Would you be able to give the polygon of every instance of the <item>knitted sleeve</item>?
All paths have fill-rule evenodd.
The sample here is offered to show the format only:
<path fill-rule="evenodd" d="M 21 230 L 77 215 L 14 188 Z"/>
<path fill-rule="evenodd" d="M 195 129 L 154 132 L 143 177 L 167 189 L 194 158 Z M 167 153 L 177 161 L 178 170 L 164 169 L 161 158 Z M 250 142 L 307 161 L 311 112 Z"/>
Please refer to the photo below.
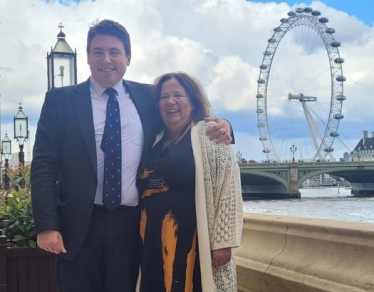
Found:
<path fill-rule="evenodd" d="M 206 136 L 206 130 L 214 124 L 210 123 L 199 123 L 199 138 L 202 150 L 207 210 L 211 250 L 229 247 L 236 247 L 240 245 L 243 221 L 242 217 L 243 213 L 242 198 L 239 167 L 233 150 L 231 145 L 217 144 Z"/>

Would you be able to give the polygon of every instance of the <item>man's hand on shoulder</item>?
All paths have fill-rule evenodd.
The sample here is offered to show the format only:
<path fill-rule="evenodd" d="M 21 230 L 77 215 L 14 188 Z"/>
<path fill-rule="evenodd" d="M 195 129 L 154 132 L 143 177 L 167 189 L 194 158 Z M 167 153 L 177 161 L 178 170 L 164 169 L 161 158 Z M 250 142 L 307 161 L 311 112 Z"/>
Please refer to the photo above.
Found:
<path fill-rule="evenodd" d="M 226 120 L 215 117 L 210 117 L 203 119 L 207 122 L 210 121 L 215 122 L 215 125 L 208 129 L 206 133 L 210 140 L 215 140 L 217 144 L 223 143 L 227 145 L 231 144 L 232 140 L 233 140 L 231 134 L 231 127 L 230 123 Z"/>
<path fill-rule="evenodd" d="M 48 230 L 43 232 L 42 232 L 37 235 L 37 243 L 40 248 L 46 251 L 57 254 L 63 253 L 67 252 L 64 246 L 63 240 L 60 232 L 55 230 Z"/>

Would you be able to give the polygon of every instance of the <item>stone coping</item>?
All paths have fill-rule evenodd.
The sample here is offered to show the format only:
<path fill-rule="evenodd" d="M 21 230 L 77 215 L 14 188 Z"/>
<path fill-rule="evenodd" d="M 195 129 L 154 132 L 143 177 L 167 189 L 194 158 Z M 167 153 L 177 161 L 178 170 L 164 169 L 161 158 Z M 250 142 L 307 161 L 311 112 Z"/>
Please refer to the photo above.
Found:
<path fill-rule="evenodd" d="M 357 223 L 333 220 L 305 218 L 288 216 L 245 213 L 244 218 L 244 226 L 241 246 L 236 250 L 236 254 L 239 291 L 257 291 L 272 292 L 295 291 L 305 292 L 324 291 L 349 292 L 374 291 L 374 224 L 366 223 Z"/>

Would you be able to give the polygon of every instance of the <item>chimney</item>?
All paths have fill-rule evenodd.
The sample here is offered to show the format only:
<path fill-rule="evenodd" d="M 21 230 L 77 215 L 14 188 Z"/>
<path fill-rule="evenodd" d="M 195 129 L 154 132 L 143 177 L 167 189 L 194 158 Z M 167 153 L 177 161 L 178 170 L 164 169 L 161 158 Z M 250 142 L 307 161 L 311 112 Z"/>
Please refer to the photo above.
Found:
<path fill-rule="evenodd" d="M 365 145 L 366 141 L 368 138 L 368 131 L 364 130 L 366 131 L 363 131 L 363 145 Z"/>

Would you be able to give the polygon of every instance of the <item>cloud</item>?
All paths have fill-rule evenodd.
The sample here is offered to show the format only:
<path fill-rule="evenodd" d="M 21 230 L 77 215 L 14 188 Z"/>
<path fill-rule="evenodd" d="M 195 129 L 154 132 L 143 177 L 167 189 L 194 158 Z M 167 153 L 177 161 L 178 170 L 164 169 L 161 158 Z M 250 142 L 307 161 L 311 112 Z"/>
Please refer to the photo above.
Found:
<path fill-rule="evenodd" d="M 256 104 L 257 78 L 264 51 L 273 32 L 273 28 L 280 25 L 279 19 L 287 16 L 287 12 L 296 8 L 283 3 L 255 3 L 243 0 L 179 0 L 177 6 L 174 0 L 114 0 L 82 1 L 78 4 L 74 1 L 61 1 L 20 0 L 16 1 L 0 1 L 0 35 L 2 42 L 0 49 L 0 88 L 3 125 L 10 123 L 21 101 L 34 131 L 37 122 L 47 85 L 46 53 L 56 44 L 59 22 L 63 23 L 67 41 L 73 49 L 77 48 L 78 58 L 78 82 L 88 79 L 89 71 L 86 60 L 86 35 L 89 25 L 97 19 L 109 18 L 120 22 L 129 30 L 132 41 L 132 62 L 126 74 L 127 79 L 143 82 L 152 82 L 158 76 L 169 71 L 184 71 L 198 78 L 210 97 L 215 112 L 224 117 L 229 117 L 234 127 L 239 129 L 236 146 L 239 150 L 254 144 L 247 156 L 265 157 L 257 137 Z M 374 64 L 374 28 L 366 25 L 358 19 L 328 6 L 319 1 L 314 1 L 310 6 L 321 11 L 330 21 L 327 25 L 336 28 L 335 39 L 341 42 L 341 54 L 346 61 L 343 68 L 347 81 L 345 85 L 347 100 L 342 108 L 346 119 L 342 121 L 342 132 L 347 131 L 349 140 L 356 131 L 360 137 L 363 127 L 372 127 L 372 116 L 374 84 L 374 72 L 369 64 Z M 270 110 L 275 113 L 281 113 L 282 106 L 275 106 Z M 247 122 L 242 122 L 245 115 Z"/>
<path fill-rule="evenodd" d="M 257 85 L 256 80 L 258 72 L 257 69 L 252 68 L 250 65 L 244 62 L 237 56 L 227 56 L 219 59 L 214 69 L 211 82 L 207 89 L 208 94 L 211 98 L 211 102 L 217 106 L 217 110 L 237 111 L 242 110 L 254 110 L 256 105 L 254 96 L 256 95 Z"/>

